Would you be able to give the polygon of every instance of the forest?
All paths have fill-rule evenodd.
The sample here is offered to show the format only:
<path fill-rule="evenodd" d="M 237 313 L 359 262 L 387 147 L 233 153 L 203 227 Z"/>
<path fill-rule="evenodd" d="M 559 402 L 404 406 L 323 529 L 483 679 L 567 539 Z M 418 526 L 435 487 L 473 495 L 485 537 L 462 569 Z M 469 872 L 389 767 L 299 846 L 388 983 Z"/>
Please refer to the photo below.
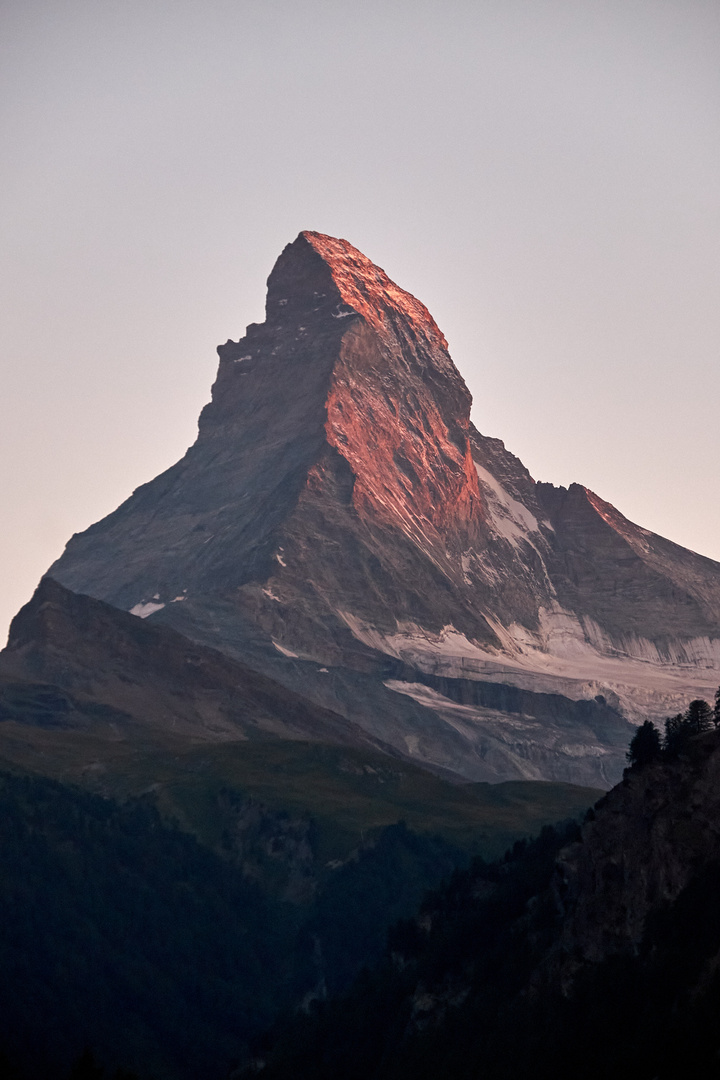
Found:
<path fill-rule="evenodd" d="M 558 854 L 582 837 L 576 823 L 555 828 L 546 827 L 535 841 L 517 843 L 504 859 L 489 865 L 478 859 L 468 869 L 455 871 L 448 885 L 427 895 L 416 918 L 399 922 L 391 929 L 383 962 L 362 973 L 348 993 L 332 1001 L 319 1002 L 276 1029 L 241 1076 L 263 1075 L 264 1080 L 431 1080 L 441 1076 L 450 1080 L 570 1080 L 580 1076 L 594 1080 L 614 1075 L 632 1075 L 639 1080 L 716 1077 L 720 1055 L 720 977 L 715 959 L 720 951 L 717 903 L 720 892 L 720 857 L 707 858 L 672 902 L 659 902 L 652 908 L 638 949 L 610 955 L 600 963 L 580 965 L 570 990 L 542 973 L 559 942 L 564 915 L 556 883 Z M 713 709 L 705 701 L 692 701 L 685 712 L 666 720 L 664 738 L 648 721 L 639 727 L 628 750 L 629 773 L 645 769 L 652 762 L 674 764 L 685 787 L 697 766 L 690 740 L 720 726 L 720 688 Z M 607 799 L 601 799 L 587 819 L 592 821 Z M 718 750 L 717 737 L 702 752 Z"/>
<path fill-rule="evenodd" d="M 720 885 L 720 860 L 709 859 L 674 901 L 653 911 L 636 955 L 615 955 L 580 972 L 570 995 L 536 977 L 559 940 L 564 916 L 553 885 L 559 853 L 582 838 L 578 820 L 544 828 L 534 840 L 520 840 L 499 860 L 473 859 L 444 839 L 410 830 L 403 822 L 383 828 L 341 865 L 334 866 L 299 904 L 233 857 L 231 844 L 223 857 L 162 817 L 149 797 L 117 801 L 51 780 L 4 773 L 0 775 L 0 965 L 0 1073 L 14 1080 L 189 1080 L 196 1077 L 337 1080 L 447 1080 L 603 1077 L 630 1067 L 639 1080 L 680 1076 L 690 1062 L 693 1077 L 716 1076 L 719 1044 L 712 1018 L 720 1005 L 718 974 L 701 978 L 708 958 L 720 951 L 720 924 L 715 916 Z M 712 706 L 697 699 L 659 730 L 648 721 L 638 728 L 629 746 L 627 777 L 652 768 L 683 767 L 694 744 L 720 725 L 720 689 Z M 238 797 L 227 791 L 223 805 L 229 814 Z M 313 844 L 312 821 L 300 841 Z M 586 819 L 602 812 L 602 798 Z"/>
<path fill-rule="evenodd" d="M 21 777 L 0 773 L 0 960 L 0 1049 L 8 1075 L 31 1078 L 67 1076 L 87 1046 L 109 1072 L 122 1068 L 158 1078 L 222 1077 L 247 1055 L 248 1042 L 271 1024 L 278 1012 L 314 994 L 343 991 L 362 965 L 382 954 L 388 924 L 416 908 L 424 892 L 465 859 L 464 853 L 438 837 L 422 836 L 399 824 L 381 829 L 357 856 L 335 870 L 308 904 L 292 903 L 251 878 L 233 857 L 222 857 L 163 819 L 148 798 L 121 803 L 43 778 Z"/>

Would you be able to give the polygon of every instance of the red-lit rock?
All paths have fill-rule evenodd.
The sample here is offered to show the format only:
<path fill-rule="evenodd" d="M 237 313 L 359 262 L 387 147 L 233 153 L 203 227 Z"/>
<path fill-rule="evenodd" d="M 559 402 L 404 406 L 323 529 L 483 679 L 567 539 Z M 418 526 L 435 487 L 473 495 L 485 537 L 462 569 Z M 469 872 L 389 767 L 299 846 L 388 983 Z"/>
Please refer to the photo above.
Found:
<path fill-rule="evenodd" d="M 348 243 L 306 231 L 284 250 L 269 277 L 265 324 L 249 326 L 245 338 L 223 345 L 212 400 L 201 413 L 198 439 L 179 463 L 139 490 L 113 514 L 73 539 L 49 573 L 69 588 L 175 626 L 186 635 L 249 663 L 362 726 L 420 762 L 473 779 L 552 778 L 602 785 L 618 777 L 631 730 L 628 721 L 678 710 L 690 697 L 710 696 L 720 680 L 720 565 L 642 530 L 586 489 L 538 484 L 500 441 L 481 436 L 469 422 L 471 397 L 428 310 Z"/>

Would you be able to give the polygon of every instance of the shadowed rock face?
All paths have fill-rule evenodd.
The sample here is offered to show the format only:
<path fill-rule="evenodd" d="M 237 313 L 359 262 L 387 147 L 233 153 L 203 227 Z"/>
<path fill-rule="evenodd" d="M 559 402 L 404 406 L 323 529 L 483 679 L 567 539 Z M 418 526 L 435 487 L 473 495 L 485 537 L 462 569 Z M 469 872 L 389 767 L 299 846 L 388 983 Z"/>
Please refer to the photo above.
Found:
<path fill-rule="evenodd" d="M 470 395 L 429 312 L 347 242 L 306 231 L 283 251 L 268 281 L 267 320 L 219 348 L 220 364 L 211 402 L 201 414 L 197 441 L 178 464 L 138 490 L 116 512 L 73 539 L 49 573 L 65 586 L 178 628 L 184 634 L 237 658 L 343 715 L 420 762 L 474 779 L 549 778 L 608 784 L 618 776 L 631 729 L 618 713 L 637 719 L 678 710 L 690 696 L 710 696 L 720 677 L 720 566 L 636 527 L 587 489 L 538 484 L 500 441 L 481 436 L 469 422 Z M 484 705 L 477 695 L 448 691 L 448 679 L 512 685 L 530 694 L 560 696 L 572 705 L 600 697 L 613 715 L 591 729 L 580 719 L 571 731 L 554 725 L 543 706 L 515 715 Z M 447 694 L 431 688 L 424 676 L 441 678 Z"/>
<path fill-rule="evenodd" d="M 582 968 L 617 954 L 636 954 L 648 927 L 648 916 L 675 901 L 688 884 L 718 862 L 718 825 L 720 821 L 720 733 L 714 731 L 693 739 L 677 759 L 657 759 L 641 769 L 627 770 L 623 780 L 604 797 L 583 827 L 581 841 L 561 851 L 553 886 L 557 909 L 563 913 L 562 929 L 557 943 L 535 978 L 538 986 L 552 979 L 567 991 Z M 708 966 L 711 971 L 717 970 L 718 958 L 713 955 Z"/>
<path fill-rule="evenodd" d="M 102 720 L 116 740 L 137 737 L 139 731 L 169 733 L 182 742 L 210 742 L 278 738 L 388 749 L 343 718 L 304 699 L 234 659 L 186 639 L 169 627 L 150 624 L 100 601 L 68 591 L 50 578 L 43 578 L 34 595 L 13 620 L 7 648 L 0 653 L 0 720 L 13 718 L 13 704 L 17 703 L 18 718 L 27 723 L 29 717 L 44 725 L 72 727 L 98 726 Z"/>

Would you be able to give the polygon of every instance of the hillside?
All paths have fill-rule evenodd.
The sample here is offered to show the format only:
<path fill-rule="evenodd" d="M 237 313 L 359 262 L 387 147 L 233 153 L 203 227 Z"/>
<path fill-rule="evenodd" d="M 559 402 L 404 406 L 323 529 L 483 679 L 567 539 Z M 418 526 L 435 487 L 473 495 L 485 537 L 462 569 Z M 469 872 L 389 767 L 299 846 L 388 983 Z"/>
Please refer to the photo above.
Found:
<path fill-rule="evenodd" d="M 517 845 L 508 859 L 490 866 L 479 862 L 426 899 L 415 919 L 398 924 L 390 934 L 385 962 L 355 984 L 347 996 L 322 1005 L 277 1031 L 271 1050 L 259 1050 L 267 1080 L 310 1077 L 320 1080 L 425 1080 L 442 1075 L 450 1080 L 565 1079 L 629 1074 L 641 1080 L 715 1077 L 720 1046 L 717 1013 L 720 1002 L 720 927 L 715 916 L 720 885 L 718 770 L 720 766 L 720 731 L 692 739 L 679 755 L 667 754 L 641 769 L 635 768 L 595 806 L 581 829 L 545 830 L 536 842 Z"/>

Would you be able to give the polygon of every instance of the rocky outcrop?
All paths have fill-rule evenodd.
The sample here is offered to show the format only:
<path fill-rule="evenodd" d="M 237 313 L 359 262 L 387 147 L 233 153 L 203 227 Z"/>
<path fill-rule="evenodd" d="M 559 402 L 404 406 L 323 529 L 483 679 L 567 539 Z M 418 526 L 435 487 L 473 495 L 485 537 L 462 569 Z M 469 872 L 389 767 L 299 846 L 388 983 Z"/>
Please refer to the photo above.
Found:
<path fill-rule="evenodd" d="M 555 891 L 563 915 L 560 939 L 549 966 L 568 986 L 574 975 L 586 965 L 601 962 L 614 955 L 635 953 L 644 938 L 650 914 L 673 903 L 692 880 L 720 859 L 720 733 L 713 732 L 694 738 L 679 757 L 659 759 L 639 769 L 628 770 L 622 782 L 603 798 L 583 827 L 581 841 L 564 850 L 559 860 Z"/>
<path fill-rule="evenodd" d="M 110 516 L 74 538 L 49 573 L 67 587 L 176 629 L 191 638 L 233 657 L 346 718 L 418 762 L 471 779 L 550 778 L 608 785 L 619 777 L 631 727 L 616 718 L 660 717 L 717 686 L 720 663 L 720 566 L 636 527 L 587 489 L 538 484 L 500 441 L 480 435 L 470 423 L 470 395 L 428 310 L 347 242 L 306 231 L 283 251 L 268 281 L 266 321 L 219 348 L 220 364 L 211 400 L 200 416 L 198 439 L 179 463 L 137 491 Z M 601 699 L 609 707 L 604 728 L 564 730 L 528 711 L 521 718 L 466 702 L 458 712 L 457 691 L 428 693 L 424 676 L 513 686 L 531 694 L 563 696 L 571 705 Z"/>
<path fill-rule="evenodd" d="M 273 809 L 251 796 L 245 796 L 225 788 L 218 794 L 216 814 L 222 826 L 220 849 L 225 857 L 231 859 L 240 866 L 245 877 L 258 883 L 267 891 L 291 903 L 300 904 L 309 903 L 316 895 L 321 868 L 318 863 L 313 841 L 314 824 L 309 815 L 292 815 L 284 810 Z"/>

